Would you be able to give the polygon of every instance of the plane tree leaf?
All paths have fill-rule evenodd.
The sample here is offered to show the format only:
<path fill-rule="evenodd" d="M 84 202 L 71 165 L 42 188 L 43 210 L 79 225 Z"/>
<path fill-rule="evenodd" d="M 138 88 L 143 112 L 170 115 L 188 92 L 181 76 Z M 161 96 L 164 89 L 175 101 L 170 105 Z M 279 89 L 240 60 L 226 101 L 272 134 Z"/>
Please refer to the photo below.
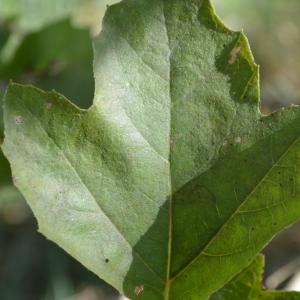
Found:
<path fill-rule="evenodd" d="M 5 127 L 5 140 L 3 149 L 11 164 L 16 184 L 27 200 L 38 219 L 39 229 L 44 235 L 58 244 L 87 267 L 131 299 L 203 300 L 222 287 L 251 263 L 257 254 L 276 233 L 300 218 L 300 159 L 299 155 L 300 110 L 296 105 L 264 117 L 259 111 L 258 67 L 254 63 L 246 38 L 242 33 L 229 31 L 217 17 L 208 0 L 125 0 L 119 4 L 110 7 L 104 19 L 103 29 L 94 46 L 95 97 L 93 107 L 82 111 L 57 92 L 45 92 L 30 86 L 11 84 L 6 94 L 4 107 Z"/>
<path fill-rule="evenodd" d="M 262 284 L 263 280 L 264 257 L 262 255 L 258 255 L 251 264 L 251 265 L 244 270 L 239 274 L 232 280 L 217 292 L 210 297 L 209 300 L 241 300 L 239 299 L 248 300 L 281 300 L 298 300 L 300 296 L 298 292 L 284 292 L 272 291 L 264 289 Z"/>

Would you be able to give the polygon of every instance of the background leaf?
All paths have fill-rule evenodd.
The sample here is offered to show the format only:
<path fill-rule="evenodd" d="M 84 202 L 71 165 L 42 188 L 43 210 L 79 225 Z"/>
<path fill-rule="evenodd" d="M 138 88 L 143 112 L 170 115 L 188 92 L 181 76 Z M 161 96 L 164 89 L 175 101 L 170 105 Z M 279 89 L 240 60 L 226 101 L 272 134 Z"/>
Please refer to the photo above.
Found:
<path fill-rule="evenodd" d="M 27 35 L 14 55 L 11 61 L 0 68 L 0 78 L 8 80 L 12 77 L 19 82 L 24 83 L 33 83 L 41 87 L 48 89 L 55 89 L 66 94 L 76 103 L 83 107 L 87 107 L 91 104 L 91 100 L 93 96 L 93 81 L 92 60 L 93 54 L 90 36 L 88 30 L 84 29 L 77 29 L 73 28 L 68 20 L 63 20 L 47 27 L 35 33 Z M 72 80 L 80 83 L 75 86 L 71 84 Z"/>
<path fill-rule="evenodd" d="M 233 300 L 237 299 L 251 300 L 258 299 L 287 300 L 296 300 L 300 298 L 299 293 L 291 292 L 283 292 L 267 291 L 262 288 L 262 284 L 263 280 L 262 276 L 264 264 L 264 259 L 262 255 L 258 255 L 249 267 L 244 270 L 239 274 L 230 282 L 217 292 L 208 299 L 213 300 Z"/>
<path fill-rule="evenodd" d="M 10 37 L 0 54 L 0 63 L 7 63 L 10 59 L 22 41 L 25 35 L 43 29 L 44 27 L 67 18 L 71 18 L 75 24 L 85 27 L 89 27 L 94 34 L 98 33 L 101 27 L 101 19 L 105 10 L 105 5 L 115 1 L 109 0 L 105 1 L 101 0 L 79 0 L 69 1 L 63 0 L 45 1 L 41 2 L 37 0 L 0 0 L 0 20 L 10 20 L 10 26 L 14 28 Z"/>

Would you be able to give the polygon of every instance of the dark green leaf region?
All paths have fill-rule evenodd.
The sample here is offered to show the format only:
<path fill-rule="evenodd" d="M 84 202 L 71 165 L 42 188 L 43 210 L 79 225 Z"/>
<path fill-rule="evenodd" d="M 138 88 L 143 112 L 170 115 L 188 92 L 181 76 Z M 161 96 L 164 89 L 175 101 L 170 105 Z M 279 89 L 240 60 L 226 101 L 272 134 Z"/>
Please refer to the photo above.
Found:
<path fill-rule="evenodd" d="M 93 107 L 82 111 L 57 92 L 45 92 L 30 86 L 11 84 L 6 94 L 4 107 L 5 129 L 4 153 L 10 161 L 16 184 L 27 200 L 38 220 L 40 232 L 59 245 L 88 268 L 131 299 L 154 300 L 205 300 L 249 266 L 257 254 L 276 233 L 300 218 L 300 108 L 293 106 L 264 117 L 258 110 L 259 98 L 258 71 L 243 33 L 229 31 L 218 18 L 208 0 L 126 0 L 108 8 L 101 33 L 94 43 L 94 57 L 95 94 Z M 225 295 L 222 299 L 236 299 Z M 244 288 L 243 282 L 236 287 Z M 294 299 L 300 299 L 297 293 Z"/>

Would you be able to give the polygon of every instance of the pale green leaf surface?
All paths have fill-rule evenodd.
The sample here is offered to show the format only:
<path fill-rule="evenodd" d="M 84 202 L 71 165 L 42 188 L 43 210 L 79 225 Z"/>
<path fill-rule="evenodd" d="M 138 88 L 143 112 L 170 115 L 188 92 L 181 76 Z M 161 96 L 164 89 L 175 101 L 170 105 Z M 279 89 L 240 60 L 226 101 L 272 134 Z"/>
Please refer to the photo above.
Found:
<path fill-rule="evenodd" d="M 285 292 L 273 291 L 264 289 L 262 285 L 263 279 L 264 258 L 262 255 L 258 255 L 249 267 L 248 267 L 239 274 L 232 280 L 222 288 L 210 297 L 209 300 L 275 300 L 296 300 L 300 299 L 300 293 L 296 292 Z"/>
<path fill-rule="evenodd" d="M 54 92 L 47 93 L 29 86 L 10 85 L 5 98 L 5 142 L 2 148 L 10 161 L 17 185 L 27 199 L 39 222 L 40 231 L 67 251 L 87 267 L 132 299 L 192 299 L 203 300 L 223 286 L 250 263 L 255 256 L 274 235 L 300 217 L 300 162 L 299 158 L 300 111 L 299 107 L 291 107 L 266 117 L 259 114 L 258 68 L 253 62 L 246 38 L 240 32 L 231 32 L 219 21 L 207 0 L 125 0 L 120 4 L 110 7 L 104 20 L 102 32 L 95 42 L 95 92 L 94 105 L 88 110 L 80 110 L 62 96 Z"/>

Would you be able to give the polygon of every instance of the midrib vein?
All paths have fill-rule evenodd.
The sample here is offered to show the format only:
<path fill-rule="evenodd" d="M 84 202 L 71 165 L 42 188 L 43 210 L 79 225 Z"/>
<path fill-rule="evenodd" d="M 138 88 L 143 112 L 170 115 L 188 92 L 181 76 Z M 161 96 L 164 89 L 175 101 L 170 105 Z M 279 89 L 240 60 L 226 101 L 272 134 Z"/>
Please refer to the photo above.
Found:
<path fill-rule="evenodd" d="M 204 246 L 200 252 L 189 262 L 185 265 L 175 274 L 168 280 L 171 282 L 173 281 L 183 273 L 194 263 L 199 259 L 201 255 L 205 255 L 205 252 L 207 249 L 213 242 L 217 237 L 218 235 L 234 217 L 238 214 L 240 210 L 245 204 L 248 200 L 255 192 L 262 183 L 284 157 L 293 147 L 299 140 L 300 136 L 297 136 L 287 148 L 279 157 L 276 161 L 272 166 L 258 182 L 251 191 L 245 198 L 237 208 L 230 216 L 222 225 L 217 231 L 209 240 Z"/>
<path fill-rule="evenodd" d="M 170 284 L 171 266 L 172 244 L 173 219 L 173 210 L 172 187 L 171 164 L 171 146 L 172 124 L 172 108 L 171 85 L 171 52 L 170 41 L 167 23 L 166 19 L 165 6 L 165 0 L 162 0 L 162 14 L 164 22 L 165 30 L 169 52 L 168 54 L 169 66 L 169 72 L 168 77 L 169 85 L 168 89 L 169 105 L 169 140 L 168 159 L 169 165 L 168 163 L 169 169 L 169 198 L 168 200 L 169 204 L 168 237 L 168 250 L 166 278 L 165 288 L 164 292 L 164 296 L 165 300 L 169 300 L 170 290 Z"/>

